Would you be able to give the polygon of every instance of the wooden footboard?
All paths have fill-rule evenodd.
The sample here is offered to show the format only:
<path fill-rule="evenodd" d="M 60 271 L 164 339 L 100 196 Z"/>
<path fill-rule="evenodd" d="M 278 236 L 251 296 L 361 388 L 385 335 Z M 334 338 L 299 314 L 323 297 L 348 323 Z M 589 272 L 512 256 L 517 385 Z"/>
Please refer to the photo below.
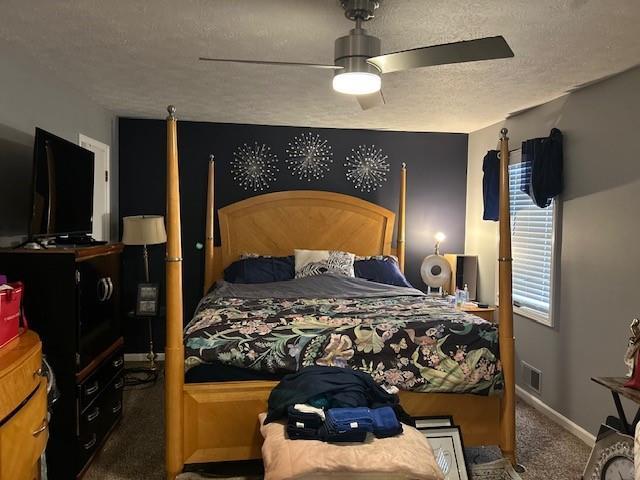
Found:
<path fill-rule="evenodd" d="M 258 414 L 267 410 L 267 400 L 271 391 L 278 382 L 269 381 L 230 382 L 191 384 L 184 385 L 184 453 L 185 463 L 199 463 L 256 459 L 261 457 L 262 438 L 259 431 Z M 466 446 L 500 445 L 500 396 L 485 397 L 467 394 L 436 394 L 409 392 L 400 392 L 400 399 L 403 407 L 411 416 L 429 416 L 452 415 L 455 423 L 461 426 L 464 442 Z"/>
<path fill-rule="evenodd" d="M 258 414 L 267 410 L 267 401 L 270 393 L 277 383 L 270 381 L 244 381 L 240 382 L 205 383 L 201 384 L 185 384 L 184 389 L 184 453 L 185 463 L 197 463 L 253 459 L 261 457 L 262 438 L 259 431 Z"/>

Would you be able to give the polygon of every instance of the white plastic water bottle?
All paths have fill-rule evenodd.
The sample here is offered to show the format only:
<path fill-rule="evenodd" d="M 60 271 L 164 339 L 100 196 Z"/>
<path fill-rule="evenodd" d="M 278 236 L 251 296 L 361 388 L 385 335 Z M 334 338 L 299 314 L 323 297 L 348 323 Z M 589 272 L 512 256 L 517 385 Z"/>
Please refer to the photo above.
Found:
<path fill-rule="evenodd" d="M 464 286 L 463 296 L 462 301 L 463 305 L 469 302 L 470 298 L 469 297 L 469 293 L 468 286 L 466 283 Z"/>

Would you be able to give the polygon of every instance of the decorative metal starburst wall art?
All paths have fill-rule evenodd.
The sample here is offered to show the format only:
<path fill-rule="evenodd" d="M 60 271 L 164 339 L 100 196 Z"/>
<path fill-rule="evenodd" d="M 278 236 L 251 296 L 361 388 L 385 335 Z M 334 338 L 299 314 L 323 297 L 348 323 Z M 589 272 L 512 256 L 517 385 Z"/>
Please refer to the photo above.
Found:
<path fill-rule="evenodd" d="M 390 166 L 387 160 L 388 156 L 384 154 L 383 150 L 372 145 L 361 145 L 352 149 L 351 154 L 346 157 L 346 177 L 353 183 L 355 188 L 364 192 L 369 192 L 377 190 L 386 181 Z"/>
<path fill-rule="evenodd" d="M 259 144 L 255 141 L 253 145 L 249 145 L 245 144 L 236 148 L 233 154 L 233 158 L 231 162 L 231 172 L 235 181 L 245 190 L 262 191 L 269 188 L 271 183 L 275 181 L 277 173 L 279 169 L 277 166 L 278 158 L 266 144 Z"/>
<path fill-rule="evenodd" d="M 301 180 L 317 180 L 324 177 L 325 173 L 329 171 L 330 165 L 333 161 L 333 156 L 332 147 L 318 134 L 308 132 L 295 137 L 288 145 L 286 149 L 287 156 L 286 163 L 292 175 L 297 176 Z"/>

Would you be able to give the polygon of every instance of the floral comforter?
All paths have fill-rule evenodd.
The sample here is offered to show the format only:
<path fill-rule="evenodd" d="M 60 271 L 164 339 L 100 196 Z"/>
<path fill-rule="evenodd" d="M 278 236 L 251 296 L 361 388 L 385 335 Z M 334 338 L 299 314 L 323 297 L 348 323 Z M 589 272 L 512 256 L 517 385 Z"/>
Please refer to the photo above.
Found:
<path fill-rule="evenodd" d="M 269 284 L 264 284 L 258 292 L 231 287 L 214 290 L 201 301 L 194 317 L 185 329 L 185 350 L 188 368 L 197 364 L 214 362 L 269 372 L 294 372 L 308 365 L 325 365 L 351 368 L 367 372 L 380 384 L 420 392 L 450 392 L 488 395 L 502 388 L 503 380 L 499 356 L 497 327 L 477 317 L 452 309 L 444 300 L 423 295 L 415 290 L 378 284 L 366 285 L 367 294 L 357 290 L 350 294 L 350 285 L 366 280 L 353 279 L 345 280 L 323 274 L 321 282 L 333 282 L 330 294 L 321 295 L 323 288 L 312 289 L 304 298 L 300 298 L 300 288 L 294 289 L 296 296 L 288 296 L 285 289 L 274 288 L 272 296 L 266 296 Z"/>

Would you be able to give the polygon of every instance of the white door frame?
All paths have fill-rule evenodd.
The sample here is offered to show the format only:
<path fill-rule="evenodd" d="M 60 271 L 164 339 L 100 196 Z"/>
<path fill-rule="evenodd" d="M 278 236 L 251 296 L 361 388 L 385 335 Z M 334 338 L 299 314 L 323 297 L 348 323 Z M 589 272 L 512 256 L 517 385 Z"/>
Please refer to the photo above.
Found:
<path fill-rule="evenodd" d="M 79 135 L 78 144 L 82 147 L 92 151 L 95 153 L 104 152 L 106 159 L 104 166 L 105 170 L 103 175 L 98 176 L 96 171 L 93 178 L 98 179 L 103 179 L 107 183 L 104 194 L 105 215 L 100 219 L 101 225 L 102 236 L 101 240 L 110 240 L 110 215 L 111 211 L 110 204 L 111 166 L 110 146 L 80 133 Z M 94 213 L 94 226 L 96 218 L 94 211 Z M 94 186 L 94 197 L 95 195 L 95 184 Z"/>

